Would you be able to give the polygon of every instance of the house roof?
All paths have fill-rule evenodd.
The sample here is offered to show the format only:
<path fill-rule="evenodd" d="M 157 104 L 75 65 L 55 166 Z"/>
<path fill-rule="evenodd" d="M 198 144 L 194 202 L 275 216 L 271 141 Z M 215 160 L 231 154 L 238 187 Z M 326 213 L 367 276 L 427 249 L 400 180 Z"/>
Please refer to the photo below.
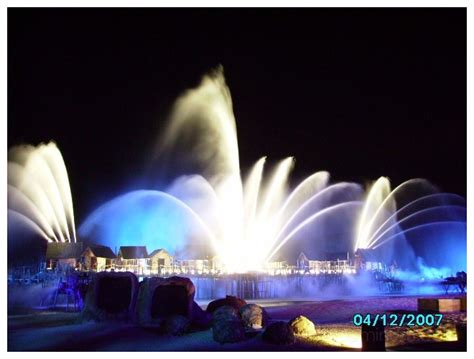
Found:
<path fill-rule="evenodd" d="M 83 243 L 81 242 L 74 243 L 70 242 L 51 242 L 47 244 L 46 257 L 48 259 L 65 259 L 80 258 L 83 251 Z"/>
<path fill-rule="evenodd" d="M 115 254 L 109 247 L 100 245 L 92 244 L 88 245 L 87 245 L 86 249 L 89 248 L 95 257 L 106 258 L 116 258 Z"/>
<path fill-rule="evenodd" d="M 147 258 L 148 256 L 146 246 L 121 246 L 119 252 L 123 258 L 124 259 L 138 259 Z"/>
<path fill-rule="evenodd" d="M 163 252 L 169 256 L 170 256 L 169 251 L 168 253 L 165 249 L 159 248 L 161 249 L 157 249 L 150 253 L 149 256 L 150 258 L 153 257 L 161 252 Z"/>
<path fill-rule="evenodd" d="M 297 260 L 302 261 L 300 260 L 308 261 L 308 259 L 306 255 L 302 252 L 301 252 L 298 257 Z"/>

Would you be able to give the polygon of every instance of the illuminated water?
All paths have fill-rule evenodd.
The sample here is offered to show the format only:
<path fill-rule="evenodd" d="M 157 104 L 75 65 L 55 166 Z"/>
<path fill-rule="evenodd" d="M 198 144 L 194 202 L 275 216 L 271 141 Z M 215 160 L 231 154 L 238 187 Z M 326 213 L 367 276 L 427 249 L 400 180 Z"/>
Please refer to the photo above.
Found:
<path fill-rule="evenodd" d="M 467 265 L 466 256 L 466 201 L 463 197 L 453 194 L 441 192 L 429 182 L 423 179 L 411 179 L 391 190 L 388 178 L 382 177 L 373 184 L 369 191 L 358 223 L 357 236 L 354 249 L 365 248 L 376 250 L 383 257 L 389 255 L 392 260 L 405 261 L 401 267 L 419 272 L 424 279 L 437 279 L 454 275 L 456 271 L 466 270 Z"/>
<path fill-rule="evenodd" d="M 227 272 L 244 272 L 262 269 L 270 262 L 286 257 L 294 261 L 301 251 L 316 259 L 329 252 L 354 252 L 360 249 L 372 249 L 388 264 L 396 264 L 410 273 L 417 272 L 428 278 L 437 278 L 466 268 L 466 200 L 460 196 L 441 192 L 425 179 L 411 179 L 392 189 L 388 178 L 380 177 L 366 193 L 361 185 L 347 182 L 331 183 L 329 172 L 323 171 L 315 172 L 295 186 L 291 186 L 291 173 L 296 161 L 291 157 L 284 158 L 270 169 L 266 169 L 267 157 L 261 157 L 244 175 L 240 166 L 236 126 L 229 89 L 220 68 L 203 77 L 199 86 L 186 92 L 178 98 L 171 112 L 168 125 L 157 142 L 157 149 L 150 162 L 158 174 L 175 170 L 180 174 L 164 185 L 136 188 L 101 205 L 86 218 L 79 229 L 80 238 L 107 245 L 115 250 L 124 245 L 146 245 L 150 252 L 158 248 L 165 248 L 178 258 L 186 259 L 218 257 Z M 9 151 L 8 176 L 8 204 L 9 226 L 22 225 L 49 241 L 76 241 L 72 200 L 66 169 L 61 155 L 54 142 L 37 146 L 17 146 Z"/>
<path fill-rule="evenodd" d="M 139 220 L 127 220 L 128 208 L 133 207 L 138 214 L 157 206 L 164 208 L 174 207 L 169 215 L 180 212 L 182 218 L 173 217 L 168 222 L 162 221 L 163 233 L 171 237 L 153 245 L 181 250 L 182 255 L 189 257 L 196 254 L 188 249 L 198 242 L 208 256 L 218 256 L 229 272 L 242 272 L 262 269 L 267 261 L 271 261 L 285 244 L 318 223 L 319 236 L 329 238 L 334 228 L 322 225 L 324 218 L 333 216 L 339 212 L 350 210 L 353 217 L 357 217 L 364 191 L 358 184 L 344 183 L 329 186 L 329 173 L 325 171 L 316 172 L 306 178 L 293 189 L 289 190 L 289 177 L 295 161 L 291 156 L 282 160 L 266 175 L 265 170 L 266 157 L 259 158 L 245 177 L 241 174 L 236 127 L 230 94 L 220 68 L 213 73 L 204 77 L 201 84 L 195 89 L 187 91 L 177 100 L 172 112 L 168 126 L 159 142 L 158 151 L 159 155 L 185 152 L 185 162 L 193 162 L 200 170 L 200 174 L 177 177 L 167 188 L 156 191 L 134 191 L 110 202 L 93 212 L 82 225 L 80 233 L 86 237 L 98 230 L 104 237 L 125 243 L 124 233 L 130 231 L 130 241 L 151 243 L 160 236 L 157 230 L 144 232 L 142 228 L 149 228 L 148 215 L 143 216 L 145 224 Z M 352 236 L 352 229 L 348 227 L 345 236 Z M 314 237 L 314 245 L 323 239 Z M 135 209 L 139 202 L 143 209 Z M 179 230 L 172 230 L 180 222 Z M 126 223 L 126 229 L 121 227 L 120 223 Z M 165 198 L 163 192 L 173 197 Z M 155 218 L 160 221 L 158 212 Z"/>
<path fill-rule="evenodd" d="M 14 222 L 19 226 L 24 226 L 32 230 L 48 241 L 69 242 L 76 242 L 76 234 L 72 199 L 67 172 L 62 156 L 55 143 L 51 142 L 47 144 L 41 144 L 36 147 L 29 145 L 15 146 L 8 151 L 8 211 L 9 223 Z"/>
<path fill-rule="evenodd" d="M 266 157 L 260 158 L 250 169 L 247 175 L 243 175 L 240 164 L 236 126 L 229 89 L 225 83 L 222 68 L 204 76 L 199 87 L 188 91 L 178 98 L 171 113 L 168 125 L 158 142 L 156 155 L 158 174 L 180 166 L 185 175 L 179 175 L 166 186 L 151 190 L 132 191 L 101 206 L 88 217 L 79 230 L 84 237 L 96 236 L 110 246 L 144 244 L 151 249 L 162 247 L 169 248 L 181 258 L 211 258 L 217 255 L 230 273 L 262 269 L 267 263 L 281 258 L 283 254 L 294 259 L 301 250 L 313 257 L 320 257 L 327 252 L 354 252 L 359 248 L 371 248 L 378 251 L 388 263 L 420 263 L 416 240 L 429 248 L 436 238 L 443 241 L 441 237 L 420 228 L 443 228 L 453 248 L 461 248 L 465 242 L 465 200 L 459 196 L 441 193 L 425 179 L 411 179 L 391 191 L 389 178 L 382 177 L 376 181 L 365 196 L 363 187 L 355 183 L 330 183 L 330 174 L 325 171 L 315 172 L 290 191 L 290 175 L 295 163 L 292 157 L 284 158 L 267 174 L 265 170 Z M 461 259 L 465 252 L 457 254 L 453 252 L 448 268 L 466 268 Z M 450 266 L 458 260 L 462 262 L 457 266 Z M 454 229 L 453 222 L 461 226 Z"/>

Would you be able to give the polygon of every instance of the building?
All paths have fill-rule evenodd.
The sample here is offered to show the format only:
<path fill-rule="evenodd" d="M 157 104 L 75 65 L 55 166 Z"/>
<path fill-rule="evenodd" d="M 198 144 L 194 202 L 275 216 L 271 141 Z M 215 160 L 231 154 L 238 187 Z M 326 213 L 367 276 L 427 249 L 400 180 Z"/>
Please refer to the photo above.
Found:
<path fill-rule="evenodd" d="M 380 261 L 380 257 L 375 250 L 371 249 L 358 249 L 355 253 L 355 266 L 357 270 L 376 271 L 382 271 L 386 270 L 385 265 Z"/>
<path fill-rule="evenodd" d="M 162 249 L 157 249 L 150 254 L 148 258 L 149 259 L 148 263 L 151 274 L 163 274 L 169 272 L 171 273 L 173 270 L 172 265 L 173 267 L 173 258 L 166 250 Z"/>
<path fill-rule="evenodd" d="M 146 275 L 150 273 L 148 265 L 148 255 L 147 250 L 145 246 L 121 246 L 117 255 L 115 266 L 117 270 L 125 271 L 129 271 L 137 274 Z"/>
<path fill-rule="evenodd" d="M 267 262 L 265 265 L 265 269 L 268 273 L 272 275 L 285 274 L 289 274 L 290 267 L 287 261 L 282 258 L 280 254 L 272 262 Z"/>
<path fill-rule="evenodd" d="M 51 270 L 52 269 L 79 269 L 80 265 L 80 258 L 83 251 L 83 242 L 50 242 L 47 244 L 46 255 L 46 268 Z"/>
<path fill-rule="evenodd" d="M 114 267 L 115 263 L 116 256 L 114 252 L 108 247 L 99 245 L 92 244 L 86 246 L 81 256 L 81 262 L 82 270 L 89 271 L 94 271 L 98 272 L 103 271 L 110 270 Z"/>
<path fill-rule="evenodd" d="M 355 273 L 355 268 L 351 264 L 349 258 L 348 253 L 326 253 L 326 260 L 312 260 L 308 259 L 306 255 L 302 251 L 297 259 L 297 268 L 301 273 L 320 274 L 326 274 Z"/>
<path fill-rule="evenodd" d="M 309 260 L 303 252 L 301 252 L 298 257 L 296 262 L 296 266 L 299 270 L 308 271 L 309 273 Z"/>
<path fill-rule="evenodd" d="M 207 259 L 187 259 L 183 260 L 174 260 L 174 268 L 178 273 L 194 275 L 197 274 L 207 274 L 211 272 L 211 262 Z"/>

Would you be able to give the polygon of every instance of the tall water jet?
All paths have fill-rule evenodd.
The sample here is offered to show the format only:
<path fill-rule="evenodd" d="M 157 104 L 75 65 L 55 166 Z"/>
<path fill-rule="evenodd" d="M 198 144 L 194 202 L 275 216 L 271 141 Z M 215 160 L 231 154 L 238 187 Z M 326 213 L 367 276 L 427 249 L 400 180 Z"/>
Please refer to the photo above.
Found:
<path fill-rule="evenodd" d="M 30 145 L 23 145 L 12 147 L 8 153 L 8 196 L 9 222 L 14 215 L 16 223 L 22 223 L 48 241 L 63 242 L 76 242 L 76 234 L 72 199 L 67 171 L 62 155 L 54 142 L 42 144 L 35 147 Z"/>
<path fill-rule="evenodd" d="M 373 231 L 376 226 L 376 221 L 382 221 L 388 217 L 391 217 L 396 207 L 393 197 L 390 197 L 390 183 L 387 177 L 380 177 L 371 187 L 368 193 L 363 210 L 361 214 L 357 232 L 357 240 L 355 246 L 356 249 L 361 248 L 369 248 L 369 240 Z"/>
<path fill-rule="evenodd" d="M 204 76 L 197 89 L 186 91 L 177 101 L 173 108 L 168 127 L 160 141 L 159 151 L 161 159 L 176 153 L 180 153 L 179 148 L 185 148 L 188 154 L 188 159 L 184 161 L 191 169 L 200 168 L 200 173 L 209 183 L 215 194 L 214 198 L 218 211 L 213 218 L 217 218 L 217 223 L 208 224 L 217 241 L 216 251 L 230 271 L 242 271 L 261 269 L 274 253 L 276 247 L 281 248 L 280 241 L 287 241 L 281 232 L 285 230 L 291 231 L 307 219 L 295 216 L 309 200 L 328 185 L 329 173 L 323 171 L 314 173 L 299 184 L 293 192 L 289 193 L 289 177 L 295 161 L 291 156 L 278 163 L 267 181 L 264 176 L 265 156 L 256 162 L 243 185 L 241 175 L 235 119 L 233 112 L 230 91 L 225 81 L 222 66 Z M 309 218 L 317 212 L 305 213 Z M 326 208 L 322 206 L 315 211 L 321 211 Z"/>
<path fill-rule="evenodd" d="M 178 98 L 172 109 L 167 127 L 158 142 L 155 164 L 160 174 L 172 170 L 185 175 L 176 175 L 168 185 L 154 189 L 175 198 L 162 205 L 173 207 L 187 208 L 192 211 L 181 211 L 185 223 L 191 226 L 191 230 L 180 233 L 187 238 L 174 238 L 178 242 L 194 242 L 207 243 L 206 253 L 217 254 L 229 272 L 241 272 L 262 269 L 275 253 L 275 248 L 280 249 L 289 239 L 288 234 L 306 226 L 301 223 L 335 203 L 321 201 L 316 207 L 314 196 L 325 189 L 329 182 L 329 173 L 324 171 L 316 172 L 297 185 L 293 191 L 289 192 L 289 178 L 294 165 L 294 159 L 289 157 L 279 162 L 267 179 L 265 175 L 265 156 L 257 161 L 244 181 L 240 166 L 236 126 L 230 91 L 225 81 L 222 66 L 204 76 L 198 87 L 187 91 Z M 80 228 L 81 236 L 93 236 L 93 228 L 104 237 L 123 238 L 119 245 L 131 240 L 124 238 L 107 226 L 105 218 L 113 218 L 112 209 L 123 205 L 126 212 L 126 203 L 133 205 L 136 195 L 122 196 L 120 201 L 113 200 L 90 215 Z M 143 192 L 150 202 L 164 200 L 153 192 Z M 204 240 L 192 235 L 194 225 L 196 233 L 205 231 Z M 341 186 L 328 193 L 348 190 Z M 338 204 L 345 202 L 342 195 Z M 347 198 L 348 202 L 359 198 Z M 125 215 L 122 223 L 128 223 Z M 130 212 L 130 219 L 135 216 Z M 100 235 L 95 239 L 101 241 Z M 163 246 L 157 242 L 156 247 Z M 143 239 L 147 244 L 149 239 Z"/>

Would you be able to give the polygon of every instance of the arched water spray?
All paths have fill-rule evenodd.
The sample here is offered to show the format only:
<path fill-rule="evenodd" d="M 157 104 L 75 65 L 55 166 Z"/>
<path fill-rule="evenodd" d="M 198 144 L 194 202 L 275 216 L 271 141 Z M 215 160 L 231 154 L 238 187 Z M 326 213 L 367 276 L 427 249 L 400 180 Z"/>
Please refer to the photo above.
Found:
<path fill-rule="evenodd" d="M 466 220 L 465 216 L 466 208 L 459 206 L 435 206 L 418 211 L 411 214 L 398 221 L 390 226 L 381 233 L 369 243 L 369 248 L 376 248 L 378 243 L 385 235 L 389 234 L 391 230 L 398 230 L 399 227 L 401 232 L 405 232 L 412 226 L 404 227 L 403 225 L 407 222 L 421 216 L 429 214 L 436 214 L 446 218 L 446 220 L 439 220 L 435 222 L 451 221 L 451 217 L 452 211 L 460 211 L 464 213 L 464 221 Z M 441 212 L 444 211 L 448 210 L 448 214 Z M 394 237 L 395 235 L 390 236 Z"/>
<path fill-rule="evenodd" d="M 450 193 L 437 193 L 423 196 L 405 205 L 399 209 L 375 230 L 369 240 L 371 244 L 376 237 L 389 223 L 391 221 L 393 222 L 394 219 L 401 220 L 405 217 L 401 215 L 408 211 L 421 205 L 428 205 L 431 200 L 436 203 L 447 203 L 447 201 L 453 202 L 454 205 L 466 205 L 466 200 L 462 197 L 458 195 Z"/>
<path fill-rule="evenodd" d="M 344 195 L 348 193 L 350 194 L 359 192 L 362 192 L 359 184 L 342 182 L 326 187 L 309 198 L 300 205 L 300 207 L 295 210 L 290 218 L 283 225 L 273 240 L 272 246 L 276 244 L 281 237 L 290 227 L 301 214 L 304 214 L 305 210 L 313 204 L 316 203 L 319 205 L 315 208 L 311 210 L 312 213 L 316 213 L 328 207 L 333 206 L 339 202 L 347 202 L 344 198 L 333 200 L 334 194 Z M 351 198 L 354 200 L 357 198 Z"/>
<path fill-rule="evenodd" d="M 297 226 L 286 236 L 282 240 L 270 254 L 266 260 L 269 261 L 294 235 L 312 222 L 321 217 L 325 215 L 329 215 L 333 212 L 338 210 L 344 207 L 358 207 L 362 204 L 357 201 L 352 201 L 350 202 L 346 202 L 337 204 L 326 208 L 314 214 L 306 219 Z"/>
<path fill-rule="evenodd" d="M 330 176 L 327 171 L 320 171 L 311 175 L 302 181 L 300 183 L 290 194 L 285 201 L 278 213 L 277 216 L 279 220 L 284 220 L 288 218 L 288 215 L 284 216 L 287 213 L 295 214 L 308 200 L 321 191 L 328 185 L 329 180 Z"/>
<path fill-rule="evenodd" d="M 100 226 L 101 221 L 110 221 L 105 216 L 107 215 L 114 216 L 121 211 L 125 210 L 128 216 L 132 215 L 131 211 L 127 211 L 127 206 L 132 208 L 134 202 L 144 203 L 141 206 L 144 213 L 156 204 L 163 202 L 167 202 L 171 204 L 165 208 L 175 208 L 181 211 L 193 221 L 194 221 L 207 237 L 212 245 L 219 249 L 219 246 L 213 233 L 194 210 L 185 203 L 177 198 L 167 193 L 153 190 L 137 190 L 125 194 L 115 198 L 96 209 L 80 227 L 80 233 L 87 237 L 96 230 L 95 226 Z M 123 216 L 115 218 L 116 222 L 122 221 L 127 218 Z M 130 237 L 128 240 L 133 243 L 134 239 Z M 130 224 L 125 223 L 124 226 L 129 226 Z M 138 212 L 138 217 L 142 214 Z M 177 226 L 177 223 L 172 224 Z"/>
<path fill-rule="evenodd" d="M 38 224 L 25 215 L 21 213 L 11 209 L 8 209 L 7 215 L 9 220 L 19 220 L 24 227 L 34 232 L 39 235 L 47 241 L 49 242 L 53 241 L 50 238 L 43 230 Z"/>
<path fill-rule="evenodd" d="M 245 231 L 245 235 L 248 239 L 254 229 L 257 212 L 261 185 L 263 177 L 263 173 L 266 157 L 262 157 L 254 164 L 245 182 L 244 187 L 244 196 L 245 222 L 246 226 Z"/>
<path fill-rule="evenodd" d="M 42 155 L 45 159 L 57 185 L 58 191 L 60 196 L 62 207 L 67 224 L 67 233 L 71 233 L 72 238 L 76 241 L 76 232 L 74 215 L 72 197 L 70 187 L 69 179 L 64 161 L 60 152 L 56 146 L 49 145 L 45 146 L 41 146 L 40 149 Z"/>
<path fill-rule="evenodd" d="M 380 177 L 374 184 L 369 191 L 365 205 L 360 219 L 357 239 L 355 248 L 370 248 L 370 243 L 369 239 L 372 237 L 373 231 L 377 229 L 377 220 L 380 221 L 386 222 L 387 218 L 391 218 L 396 211 L 396 200 L 395 195 L 412 185 L 424 184 L 425 185 L 432 186 L 427 180 L 419 178 L 411 179 L 404 182 L 391 191 L 390 182 L 388 178 L 384 177 Z M 383 215 L 386 217 L 386 221 L 379 217 Z"/>
<path fill-rule="evenodd" d="M 356 248 L 370 249 L 380 257 L 396 262 L 403 262 L 408 266 L 417 266 L 409 270 L 416 270 L 419 274 L 432 269 L 420 264 L 426 262 L 436 266 L 443 266 L 455 272 L 460 269 L 465 268 L 465 254 L 466 236 L 465 225 L 466 217 L 465 200 L 459 196 L 447 193 L 437 193 L 437 189 L 425 179 L 412 179 L 404 182 L 390 192 L 390 184 L 387 179 L 379 179 L 371 189 L 368 195 L 359 221 L 358 236 L 356 243 Z M 409 256 L 406 251 L 412 251 L 415 256 L 419 256 L 417 261 L 414 256 L 409 264 L 405 259 Z M 455 224 L 455 230 L 450 229 Z"/>
<path fill-rule="evenodd" d="M 8 208 L 16 211 L 36 224 L 37 228 L 41 229 L 41 234 L 52 241 L 75 242 L 76 239 L 72 199 L 66 168 L 60 152 L 55 143 L 51 142 L 47 144 L 41 144 L 36 147 L 29 145 L 16 146 L 10 149 L 8 155 L 8 187 L 9 195 Z"/>
<path fill-rule="evenodd" d="M 63 232 L 62 232 L 52 204 L 45 191 L 35 180 L 35 175 L 19 164 L 12 162 L 8 162 L 8 183 L 14 192 L 16 190 L 21 192 L 35 205 L 31 207 L 32 211 L 38 212 L 38 216 L 44 216 L 54 232 L 53 239 L 57 241 L 65 242 L 65 238 Z M 19 208 L 23 203 L 15 201 L 8 202 L 9 208 L 22 212 Z M 48 232 L 46 228 L 43 231 Z"/>
<path fill-rule="evenodd" d="M 25 194 L 15 187 L 11 185 L 8 185 L 8 196 L 9 210 L 22 215 L 22 216 L 27 218 L 35 224 L 47 238 L 55 238 L 56 235 L 51 225 L 47 220 L 41 211 L 36 207 L 35 203 L 28 198 Z"/>
<path fill-rule="evenodd" d="M 434 225 L 453 224 L 464 224 L 465 226 L 466 222 L 464 221 L 436 221 L 432 222 L 429 222 L 418 225 L 399 232 L 387 238 L 379 243 L 372 248 L 374 249 L 378 249 L 376 248 L 380 247 L 386 243 L 397 238 L 398 237 L 403 236 L 408 233 L 411 232 L 415 231 L 421 228 L 429 227 Z"/>
<path fill-rule="evenodd" d="M 367 240 L 370 236 L 373 224 L 378 213 L 380 212 L 390 193 L 390 183 L 387 177 L 380 177 L 372 186 L 368 193 L 358 226 L 356 245 L 355 243 L 355 249 L 362 248 L 367 248 L 368 245 Z M 391 202 L 390 207 L 395 206 Z"/>

